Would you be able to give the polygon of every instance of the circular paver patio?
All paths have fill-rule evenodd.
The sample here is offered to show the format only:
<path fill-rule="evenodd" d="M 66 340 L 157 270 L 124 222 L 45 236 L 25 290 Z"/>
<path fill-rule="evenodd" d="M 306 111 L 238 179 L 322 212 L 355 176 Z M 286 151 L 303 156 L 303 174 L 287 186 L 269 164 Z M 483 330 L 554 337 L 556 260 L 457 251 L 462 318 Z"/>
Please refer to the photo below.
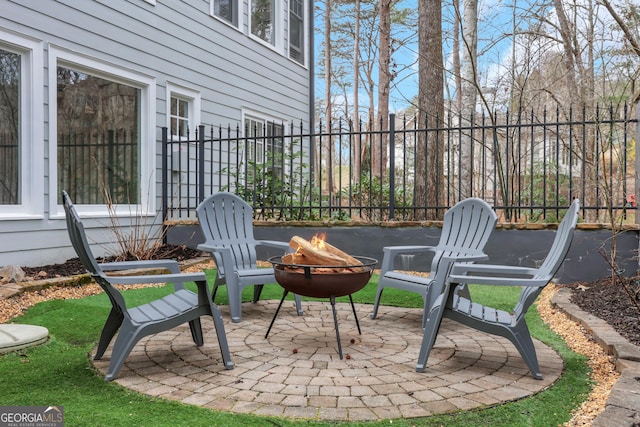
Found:
<path fill-rule="evenodd" d="M 369 319 L 371 305 L 355 304 L 363 335 L 358 334 L 349 303 L 336 304 L 344 359 L 339 358 L 331 308 L 329 302 L 303 302 L 304 316 L 296 316 L 292 301 L 284 304 L 267 340 L 264 336 L 277 306 L 278 300 L 243 304 L 243 321 L 231 324 L 227 306 L 221 306 L 234 366 L 233 370 L 224 370 L 212 321 L 202 318 L 206 345 L 195 347 L 187 325 L 145 338 L 138 343 L 115 381 L 138 392 L 223 411 L 261 415 L 336 421 L 351 421 L 422 417 L 498 404 L 532 395 L 548 387 L 558 379 L 563 369 L 563 360 L 552 349 L 536 340 L 535 344 L 544 380 L 533 380 L 517 351 L 508 340 L 473 330 L 445 319 L 424 373 L 416 373 L 415 368 L 422 337 L 421 310 L 381 306 L 377 320 Z M 109 360 L 110 348 L 102 361 L 94 361 L 95 366 L 104 374 Z"/>

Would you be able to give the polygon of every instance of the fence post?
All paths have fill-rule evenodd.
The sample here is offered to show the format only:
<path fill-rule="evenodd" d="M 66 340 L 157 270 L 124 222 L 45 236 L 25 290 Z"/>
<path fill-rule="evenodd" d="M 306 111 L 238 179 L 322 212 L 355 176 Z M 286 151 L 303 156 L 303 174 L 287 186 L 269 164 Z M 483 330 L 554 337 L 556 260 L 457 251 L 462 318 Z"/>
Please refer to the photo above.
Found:
<path fill-rule="evenodd" d="M 389 181 L 389 218 L 390 220 L 394 219 L 395 213 L 395 114 L 391 113 L 389 116 Z"/>
<path fill-rule="evenodd" d="M 634 213 L 635 219 L 636 224 L 640 225 L 640 217 L 639 213 L 640 211 L 637 204 L 640 199 L 640 178 L 638 175 L 638 171 L 640 171 L 640 148 L 638 142 L 640 139 L 640 98 L 638 98 L 635 103 L 636 120 L 635 131 L 635 139 L 636 143 L 635 158 L 636 159 L 635 166 L 635 193 L 636 205 Z M 636 273 L 640 271 L 640 256 L 638 259 L 638 265 L 636 269 Z M 640 238 L 638 241 L 638 250 L 640 253 Z"/>
<path fill-rule="evenodd" d="M 162 239 L 164 244 L 167 244 L 166 222 L 168 215 L 168 127 L 162 127 L 161 130 L 162 145 L 161 150 L 162 177 L 161 181 L 162 195 L 162 222 L 163 226 Z"/>
<path fill-rule="evenodd" d="M 168 180 L 167 176 L 168 172 L 168 148 L 167 150 L 168 141 L 167 134 L 168 136 L 168 131 L 167 127 L 162 127 L 161 130 L 162 145 L 161 150 L 161 160 L 162 178 L 161 182 L 162 188 L 162 217 L 163 221 L 167 219 L 168 213 Z"/>
<path fill-rule="evenodd" d="M 198 184 L 197 182 L 198 190 L 198 204 L 204 200 L 205 178 L 205 160 L 204 137 L 204 133 L 205 125 L 198 125 L 198 140 L 197 163 L 197 176 Z"/>

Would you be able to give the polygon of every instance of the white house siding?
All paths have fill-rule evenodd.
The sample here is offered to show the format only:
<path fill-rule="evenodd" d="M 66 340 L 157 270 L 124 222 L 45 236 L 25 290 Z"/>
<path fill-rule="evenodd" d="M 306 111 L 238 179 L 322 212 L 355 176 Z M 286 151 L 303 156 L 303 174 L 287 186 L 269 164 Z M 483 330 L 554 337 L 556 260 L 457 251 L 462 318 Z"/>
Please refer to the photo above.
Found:
<path fill-rule="evenodd" d="M 248 0 L 243 3 L 242 29 L 236 29 L 211 16 L 209 0 L 158 0 L 154 3 L 143 0 L 0 0 L 0 49 L 17 40 L 27 40 L 36 58 L 33 79 L 31 134 L 26 136 L 33 139 L 29 165 L 33 179 L 25 196 L 27 200 L 23 211 L 0 205 L 0 266 L 11 265 L 35 266 L 64 261 L 75 256 L 67 236 L 62 208 L 57 203 L 56 164 L 51 163 L 49 153 L 55 153 L 57 144 L 55 132 L 56 112 L 48 102 L 56 88 L 50 88 L 50 82 L 55 82 L 55 62 L 49 62 L 54 52 L 70 58 L 85 58 L 92 63 L 103 64 L 109 71 L 122 70 L 125 76 L 139 76 L 138 82 L 149 83 L 150 104 L 148 117 L 142 119 L 149 130 L 149 149 L 142 159 L 150 160 L 150 177 L 142 176 L 140 181 L 156 182 L 147 190 L 148 206 L 148 219 L 157 223 L 156 213 L 160 205 L 161 127 L 168 125 L 166 84 L 198 94 L 200 111 L 194 112 L 199 121 L 193 124 L 235 125 L 242 120 L 242 112 L 249 110 L 285 120 L 303 121 L 308 129 L 310 98 L 309 68 L 287 58 L 287 42 L 277 50 L 248 36 Z M 109 251 L 111 221 L 106 208 L 78 206 L 97 256 Z M 130 219 L 131 208 L 122 210 L 118 223 L 126 225 Z M 288 13 L 282 13 L 281 25 L 285 26 Z"/>

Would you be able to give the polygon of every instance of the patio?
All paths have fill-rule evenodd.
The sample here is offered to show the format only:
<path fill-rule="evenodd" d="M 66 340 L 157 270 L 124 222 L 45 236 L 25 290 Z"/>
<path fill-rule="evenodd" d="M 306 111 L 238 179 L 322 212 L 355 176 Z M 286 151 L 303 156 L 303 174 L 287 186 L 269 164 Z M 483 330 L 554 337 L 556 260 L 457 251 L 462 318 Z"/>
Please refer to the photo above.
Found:
<path fill-rule="evenodd" d="M 355 304 L 363 335 L 358 334 L 349 304 L 338 304 L 338 315 L 345 359 L 339 360 L 330 303 L 321 301 L 303 302 L 304 316 L 296 316 L 292 303 L 284 305 L 267 340 L 264 335 L 279 302 L 274 299 L 243 305 L 243 321 L 239 323 L 224 322 L 236 369 L 224 370 L 214 335 L 212 322 L 204 321 L 205 346 L 194 347 L 186 326 L 143 339 L 135 348 L 115 382 L 141 393 L 214 409 L 238 413 L 329 421 L 360 421 L 420 417 L 494 405 L 528 396 L 547 388 L 560 377 L 564 362 L 552 349 L 539 342 L 535 342 L 544 379 L 539 381 L 532 378 L 516 349 L 505 339 L 478 332 L 444 320 L 441 334 L 431 355 L 426 373 L 414 372 L 421 339 L 421 310 L 382 306 L 378 319 L 370 320 L 371 305 Z M 106 371 L 110 349 L 104 359 L 93 363 L 102 373 Z M 229 319 L 228 306 L 221 306 L 224 318 Z M 455 351 L 455 343 L 463 343 L 464 351 Z"/>

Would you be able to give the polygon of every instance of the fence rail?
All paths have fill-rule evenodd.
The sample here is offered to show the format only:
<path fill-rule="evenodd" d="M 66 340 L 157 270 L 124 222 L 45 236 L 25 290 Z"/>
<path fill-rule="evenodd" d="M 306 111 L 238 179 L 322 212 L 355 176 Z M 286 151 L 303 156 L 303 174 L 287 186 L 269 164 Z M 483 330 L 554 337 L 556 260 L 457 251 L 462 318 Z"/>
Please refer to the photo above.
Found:
<path fill-rule="evenodd" d="M 635 222 L 637 187 L 636 161 L 639 130 L 638 111 L 625 104 L 617 108 L 561 109 L 480 115 L 467 120 L 451 115 L 445 118 L 443 126 L 432 127 L 426 119 L 390 115 L 388 123 L 338 121 L 319 125 L 315 132 L 304 132 L 302 125 L 266 123 L 261 126 L 199 126 L 197 131 L 182 138 L 169 137 L 167 128 L 163 128 L 163 211 L 167 219 L 194 218 L 197 205 L 207 195 L 220 191 L 233 191 L 253 205 L 257 219 L 298 220 L 341 219 L 373 221 L 439 219 L 448 208 L 464 197 L 478 197 L 489 201 L 504 221 L 554 222 L 563 215 L 573 197 L 581 198 L 584 217 L 590 222 L 610 222 L 609 210 L 627 222 Z"/>

